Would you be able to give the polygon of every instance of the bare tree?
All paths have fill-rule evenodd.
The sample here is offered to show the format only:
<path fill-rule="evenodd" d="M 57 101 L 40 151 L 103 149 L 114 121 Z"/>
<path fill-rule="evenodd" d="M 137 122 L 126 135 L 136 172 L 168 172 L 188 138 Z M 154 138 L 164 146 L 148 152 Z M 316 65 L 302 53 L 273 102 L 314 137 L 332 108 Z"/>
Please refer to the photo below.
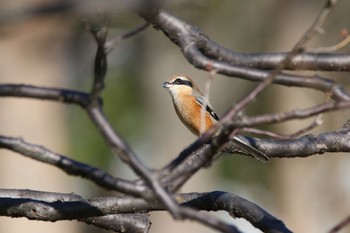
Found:
<path fill-rule="evenodd" d="M 25 139 L 4 135 L 0 136 L 0 147 L 60 169 L 68 175 L 82 177 L 105 189 L 120 192 L 117 196 L 86 199 L 76 194 L 55 193 L 32 190 L 0 189 L 0 212 L 2 216 L 19 217 L 43 221 L 75 220 L 117 232 L 148 232 L 151 225 L 148 213 L 155 211 L 169 212 L 173 218 L 179 221 L 189 219 L 221 232 L 240 232 L 236 226 L 204 211 L 225 211 L 233 217 L 244 218 L 256 228 L 264 232 L 293 232 L 284 224 L 283 219 L 277 218 L 258 205 L 232 193 L 217 191 L 202 193 L 179 193 L 186 182 L 200 170 L 208 166 L 224 152 L 250 155 L 230 143 L 231 136 L 239 136 L 252 146 L 263 152 L 270 158 L 289 158 L 315 156 L 327 152 L 350 152 L 349 124 L 346 120 L 341 128 L 315 135 L 307 133 L 321 124 L 320 114 L 350 109 L 350 95 L 341 81 L 333 80 L 315 72 L 322 71 L 344 73 L 350 71 L 350 55 L 336 52 L 348 43 L 350 37 L 345 33 L 344 40 L 335 46 L 314 49 L 308 48 L 308 42 L 322 31 L 323 26 L 337 1 L 327 0 L 313 23 L 309 28 L 288 52 L 264 53 L 240 53 L 226 48 L 213 41 L 198 28 L 166 11 L 155 1 L 141 1 L 123 4 L 118 2 L 100 5 L 93 1 L 65 1 L 12 12 L 3 12 L 0 24 L 6 26 L 20 21 L 63 14 L 79 19 L 84 18 L 87 30 L 92 34 L 97 46 L 93 72 L 92 90 L 83 92 L 76 90 L 10 83 L 0 85 L 0 96 L 54 101 L 81 107 L 104 139 L 108 148 L 128 167 L 138 176 L 137 181 L 115 177 L 92 165 L 83 163 L 54 152 L 43 145 L 33 144 Z M 165 36 L 180 49 L 185 59 L 196 68 L 206 71 L 212 76 L 220 75 L 253 81 L 257 83 L 255 87 L 227 110 L 219 122 L 180 153 L 178 157 L 162 168 L 150 168 L 140 160 L 140 155 L 121 137 L 104 112 L 102 94 L 104 90 L 106 75 L 108 71 L 107 61 L 108 55 L 118 44 L 140 33 L 150 26 L 163 32 Z M 324 94 L 325 98 L 313 106 L 281 112 L 266 113 L 250 116 L 242 114 L 248 106 L 258 99 L 262 92 L 272 85 L 279 85 L 310 89 Z M 144 20 L 144 24 L 120 36 L 108 39 L 109 17 L 122 4 L 132 14 L 136 13 Z M 260 130 L 258 126 L 278 123 L 314 117 L 313 122 L 306 127 L 297 129 L 295 133 L 282 135 L 266 130 Z M 95 17 L 89 17 L 95 10 L 96 3 L 103 12 L 98 22 Z M 348 224 L 348 218 L 330 232 L 337 232 Z M 243 136 L 246 132 L 255 136 Z M 310 71 L 301 75 L 300 71 Z"/>

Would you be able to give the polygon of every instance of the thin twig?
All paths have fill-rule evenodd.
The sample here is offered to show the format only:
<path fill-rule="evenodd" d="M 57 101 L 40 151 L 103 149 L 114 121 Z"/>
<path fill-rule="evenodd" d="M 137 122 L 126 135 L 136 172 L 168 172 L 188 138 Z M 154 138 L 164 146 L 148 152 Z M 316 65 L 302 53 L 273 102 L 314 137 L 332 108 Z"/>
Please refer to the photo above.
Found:
<path fill-rule="evenodd" d="M 311 52 L 324 53 L 329 52 L 333 52 L 345 47 L 346 46 L 350 43 L 350 35 L 348 36 L 346 36 L 343 40 L 336 44 L 331 46 L 326 47 L 312 48 L 307 48 L 306 51 Z"/>
<path fill-rule="evenodd" d="M 149 25 L 149 23 L 147 22 L 143 24 L 142 25 L 137 27 L 122 35 L 118 36 L 113 39 L 110 40 L 105 43 L 105 47 L 106 53 L 108 53 L 114 49 L 122 40 L 127 39 L 136 35 L 146 29 Z"/>
<path fill-rule="evenodd" d="M 342 230 L 346 227 L 350 225 L 350 216 L 347 217 L 339 223 L 332 228 L 328 233 L 337 233 Z"/>
<path fill-rule="evenodd" d="M 250 127 L 258 125 L 267 124 L 280 123 L 291 120 L 299 119 L 303 119 L 318 115 L 327 112 L 329 112 L 349 108 L 350 106 L 350 101 L 343 101 L 341 102 L 330 102 L 317 105 L 309 108 L 292 110 L 288 112 L 274 113 L 266 114 L 258 116 L 246 117 L 241 121 L 237 121 L 233 123 L 236 127 Z"/>
<path fill-rule="evenodd" d="M 322 115 L 321 114 L 317 116 L 316 115 L 316 119 L 314 119 L 314 121 L 306 127 L 303 128 L 291 134 L 286 135 L 284 134 L 280 134 L 269 131 L 259 129 L 255 128 L 243 128 L 242 127 L 241 132 L 246 133 L 251 133 L 253 134 L 267 136 L 272 138 L 281 139 L 290 139 L 301 136 L 302 134 L 306 133 L 322 124 L 322 118 L 321 120 Z"/>

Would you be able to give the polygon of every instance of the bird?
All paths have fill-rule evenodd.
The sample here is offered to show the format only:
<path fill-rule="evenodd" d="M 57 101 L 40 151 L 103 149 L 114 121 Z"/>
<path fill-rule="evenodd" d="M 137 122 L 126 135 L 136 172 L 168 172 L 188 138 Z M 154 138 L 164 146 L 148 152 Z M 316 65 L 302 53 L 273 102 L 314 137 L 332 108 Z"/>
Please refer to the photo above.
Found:
<path fill-rule="evenodd" d="M 177 115 L 181 121 L 194 135 L 199 136 L 201 135 L 202 128 L 204 133 L 206 131 L 219 121 L 219 117 L 213 110 L 209 102 L 205 97 L 192 79 L 184 75 L 174 75 L 169 79 L 162 83 L 162 87 L 167 89 L 171 95 L 173 104 Z M 233 137 L 232 142 L 250 155 L 261 161 L 265 162 L 269 160 L 269 157 L 264 153 L 248 144 L 241 139 L 237 137 Z M 204 121 L 203 120 L 202 113 L 203 105 L 205 106 L 205 110 Z M 202 122 L 204 122 L 204 127 L 202 126 Z"/>

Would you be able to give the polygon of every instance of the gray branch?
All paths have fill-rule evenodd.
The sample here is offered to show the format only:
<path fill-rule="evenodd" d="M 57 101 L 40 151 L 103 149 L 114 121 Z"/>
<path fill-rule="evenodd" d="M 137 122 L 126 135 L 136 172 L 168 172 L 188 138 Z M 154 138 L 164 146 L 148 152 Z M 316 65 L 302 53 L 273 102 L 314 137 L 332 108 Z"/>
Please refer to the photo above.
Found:
<path fill-rule="evenodd" d="M 114 206 L 108 205 L 103 207 L 103 204 L 110 204 L 110 202 L 98 202 L 98 200 L 86 200 L 79 196 L 74 194 L 51 193 L 28 190 L 18 190 L 0 189 L 0 216 L 17 217 L 25 217 L 32 220 L 49 221 L 53 222 L 61 220 L 76 220 L 97 226 L 98 227 L 114 231 L 115 232 L 134 232 L 141 233 L 148 232 L 150 225 L 149 216 L 145 213 L 121 213 L 117 211 L 118 198 L 114 198 Z"/>
<path fill-rule="evenodd" d="M 12 217 L 25 217 L 29 219 L 44 221 L 76 220 L 91 224 L 119 232 L 123 229 L 127 232 L 146 232 L 150 225 L 148 217 L 149 216 L 143 212 L 167 210 L 161 203 L 150 204 L 141 198 L 125 197 L 101 197 L 90 199 L 84 199 L 78 195 L 72 194 L 55 193 L 34 191 L 30 190 L 22 190 L 0 189 L 0 215 Z M 178 199 L 182 200 L 181 206 L 207 211 L 218 211 L 222 210 L 227 212 L 233 217 L 245 218 L 257 228 L 265 232 L 286 233 L 290 232 L 282 222 L 255 204 L 243 198 L 231 193 L 215 191 L 206 193 L 189 193 L 179 194 Z M 232 228 L 230 232 L 238 232 Z M 207 221 L 212 221 L 209 217 Z"/>
<path fill-rule="evenodd" d="M 134 195 L 136 196 L 140 196 L 145 193 L 147 189 L 143 185 L 137 184 L 133 182 L 118 178 L 112 176 L 104 171 L 86 164 L 79 162 L 62 155 L 53 152 L 42 146 L 29 143 L 19 138 L 6 137 L 0 135 L 0 148 L 8 149 L 15 152 L 38 161 L 52 165 L 60 169 L 70 175 L 80 176 L 93 181 L 97 185 L 110 190 L 120 191 L 121 192 Z"/>

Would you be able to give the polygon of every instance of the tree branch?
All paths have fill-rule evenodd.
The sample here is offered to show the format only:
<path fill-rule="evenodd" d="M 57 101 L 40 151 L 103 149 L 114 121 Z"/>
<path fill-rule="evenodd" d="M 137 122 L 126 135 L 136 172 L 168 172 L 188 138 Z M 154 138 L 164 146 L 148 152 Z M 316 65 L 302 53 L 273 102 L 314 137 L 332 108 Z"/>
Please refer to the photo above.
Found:
<path fill-rule="evenodd" d="M 25 217 L 32 220 L 49 221 L 53 222 L 61 220 L 76 220 L 97 226 L 98 227 L 119 232 L 138 232 L 143 233 L 148 231 L 150 227 L 150 223 L 148 214 L 135 213 L 131 214 L 119 214 L 117 210 L 116 206 L 108 206 L 102 206 L 107 202 L 100 202 L 93 200 L 86 200 L 75 194 L 52 193 L 27 190 L 18 190 L 0 189 L 0 216 L 19 217 Z M 117 212 L 118 214 L 112 214 Z"/>
<path fill-rule="evenodd" d="M 228 212 L 230 216 L 234 217 L 243 218 L 250 222 L 254 226 L 262 231 L 267 233 L 270 232 L 278 233 L 277 232 L 291 233 L 291 231 L 286 227 L 282 221 L 276 218 L 257 205 L 247 200 L 232 193 L 218 191 L 206 193 L 190 193 L 184 195 L 185 203 L 184 205 L 188 205 L 194 208 L 197 208 L 201 210 L 214 211 L 224 210 L 224 211 Z"/>
<path fill-rule="evenodd" d="M 350 152 L 350 147 L 349 143 L 350 139 L 350 132 L 349 128 L 341 128 L 341 129 L 324 133 L 317 135 L 308 134 L 296 139 L 289 139 L 287 140 L 283 139 L 277 140 L 279 139 L 262 139 L 254 141 L 254 146 L 266 153 L 271 157 L 285 158 L 306 157 L 317 154 L 322 154 L 328 152 L 338 153 L 341 152 Z"/>
<path fill-rule="evenodd" d="M 270 72 L 254 66 L 254 59 L 247 60 L 247 65 L 238 64 L 235 59 L 229 60 L 225 60 L 225 56 L 220 53 L 224 51 L 224 54 L 237 54 L 221 47 L 214 42 L 209 40 L 198 28 L 191 25 L 165 11 L 160 10 L 155 13 L 150 15 L 143 15 L 146 21 L 163 31 L 165 35 L 177 45 L 179 46 L 185 57 L 189 62 L 197 68 L 209 71 L 214 70 L 219 73 L 232 77 L 238 77 L 253 81 L 262 81 L 266 79 L 270 76 Z M 308 77 L 308 76 L 280 73 L 276 75 L 273 83 L 289 86 L 302 87 L 315 89 L 324 92 L 331 93 L 331 97 L 336 100 L 350 100 L 350 95 L 342 86 L 331 80 L 317 76 Z M 277 58 L 267 59 L 265 58 L 270 58 L 267 54 L 260 55 L 258 64 L 264 63 L 264 57 L 270 64 L 272 60 L 276 62 L 271 68 L 274 69 L 284 61 L 290 53 L 285 53 Z M 295 55 L 291 60 L 284 65 L 283 69 L 291 68 L 291 63 L 293 67 L 306 70 L 307 66 L 304 64 L 299 55 Z M 348 54 L 343 57 L 336 55 L 336 60 L 329 64 L 339 63 L 339 59 L 346 63 L 346 65 L 342 64 L 341 67 L 350 70 L 350 57 Z M 216 56 L 206 54 L 207 51 L 214 51 L 220 54 Z M 244 57 L 238 56 L 237 60 L 244 61 Z M 313 61 L 318 61 L 316 57 L 321 55 L 314 56 Z M 322 67 L 318 67 L 317 70 L 322 70 Z M 306 56 L 312 56 L 311 54 L 303 55 Z M 336 70 L 341 69 L 337 66 Z M 335 60 L 334 56 L 332 59 Z"/>
<path fill-rule="evenodd" d="M 275 69 L 288 54 L 290 52 L 282 53 L 241 53 L 222 47 L 212 40 L 196 27 L 163 10 L 159 10 L 151 12 L 137 12 L 147 21 L 163 32 L 171 40 L 180 47 L 186 58 L 194 65 L 205 70 L 208 68 L 200 64 L 198 57 L 206 58 L 209 60 L 215 61 L 218 65 L 220 60 L 224 63 L 234 64 L 235 66 L 248 67 L 259 69 Z M 312 70 L 335 71 L 350 71 L 350 54 L 312 53 L 304 53 L 295 56 L 285 68 L 291 70 Z M 321 17 L 326 16 L 336 2 L 328 0 L 323 8 L 324 10 Z M 198 58 L 192 56 L 186 56 L 189 48 L 197 52 Z"/>
<path fill-rule="evenodd" d="M 41 100 L 49 100 L 56 101 L 68 104 L 75 104 L 80 106 L 84 108 L 88 105 L 89 101 L 89 94 L 79 91 L 62 89 L 45 87 L 41 87 L 29 85 L 15 84 L 0 84 L 0 97 L 14 97 L 29 98 L 33 98 Z M 98 101 L 101 102 L 101 100 Z"/>
<path fill-rule="evenodd" d="M 0 216 L 22 217 L 26 217 L 30 219 L 45 221 L 71 220 L 75 219 L 84 222 L 105 221 L 111 218 L 119 220 L 112 225 L 119 223 L 128 224 L 132 219 L 137 220 L 136 227 L 141 224 L 143 229 L 149 226 L 148 214 L 138 214 L 139 212 L 150 211 L 158 211 L 167 209 L 161 204 L 150 204 L 146 201 L 140 198 L 124 197 L 100 197 L 86 200 L 79 196 L 74 194 L 53 193 L 28 190 L 22 190 L 0 189 Z M 246 219 L 250 222 L 257 228 L 265 232 L 284 233 L 290 232 L 281 221 L 270 214 L 255 204 L 247 200 L 232 193 L 216 191 L 205 193 L 189 193 L 179 194 L 177 198 L 181 201 L 183 207 L 182 210 L 188 210 L 196 212 L 198 216 L 207 217 L 207 221 L 212 222 L 214 218 L 211 215 L 199 212 L 196 210 L 214 211 L 218 211 L 222 210 L 227 212 L 233 217 L 238 217 Z M 225 223 L 218 220 L 223 225 L 215 229 L 219 229 L 225 232 L 238 232 L 234 227 L 230 227 Z M 110 226 L 108 223 L 103 225 Z"/>
<path fill-rule="evenodd" d="M 52 165 L 60 169 L 66 173 L 70 175 L 80 176 L 89 180 L 90 180 L 99 186 L 111 190 L 113 190 L 137 196 L 145 195 L 144 194 L 147 190 L 147 188 L 140 184 L 136 184 L 133 182 L 114 177 L 104 171 L 86 164 L 79 162 L 59 154 L 53 152 L 49 150 L 42 146 L 33 144 L 26 142 L 19 138 L 15 138 L 3 136 L 0 136 L 0 148 L 8 149 L 12 151 L 16 152 L 29 158 L 34 159 L 41 162 Z"/>

